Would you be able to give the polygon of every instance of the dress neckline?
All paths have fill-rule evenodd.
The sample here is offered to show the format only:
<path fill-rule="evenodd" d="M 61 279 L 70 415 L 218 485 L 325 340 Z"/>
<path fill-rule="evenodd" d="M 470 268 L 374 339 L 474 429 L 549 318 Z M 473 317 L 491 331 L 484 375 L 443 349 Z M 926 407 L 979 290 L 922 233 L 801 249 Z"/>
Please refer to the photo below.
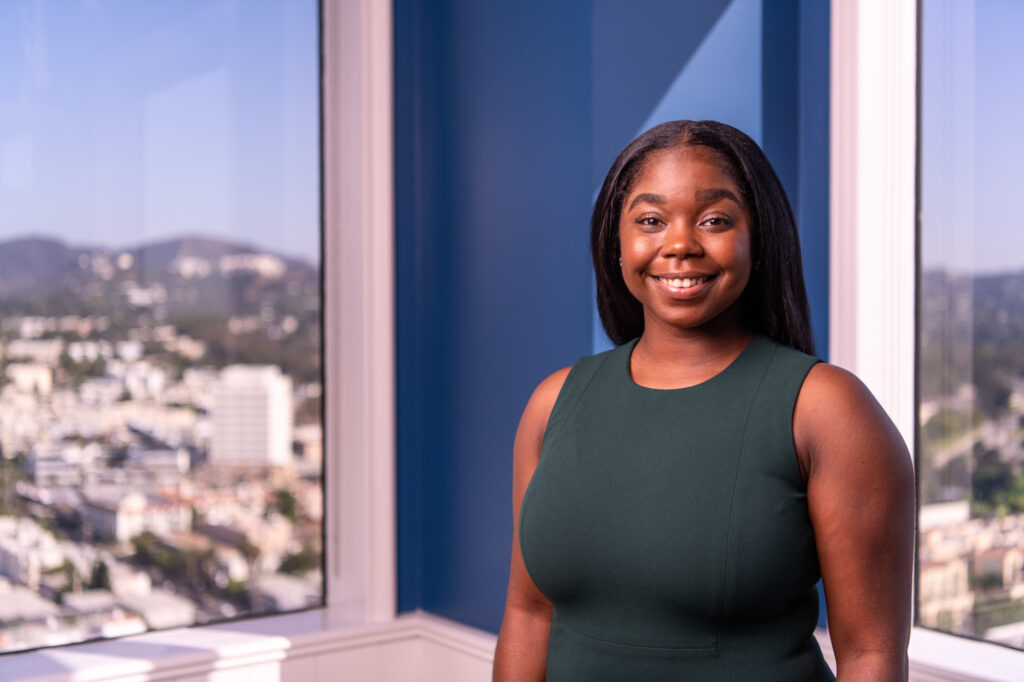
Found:
<path fill-rule="evenodd" d="M 624 351 L 622 355 L 624 359 L 620 371 L 624 374 L 627 385 L 635 390 L 657 394 L 675 394 L 707 388 L 721 380 L 725 376 L 736 371 L 744 358 L 749 355 L 755 347 L 764 343 L 769 340 L 761 334 L 757 334 L 731 362 L 716 374 L 696 384 L 677 388 L 657 388 L 645 386 L 636 382 L 632 376 L 631 369 L 631 358 L 639 337 L 628 342 L 622 347 Z"/>

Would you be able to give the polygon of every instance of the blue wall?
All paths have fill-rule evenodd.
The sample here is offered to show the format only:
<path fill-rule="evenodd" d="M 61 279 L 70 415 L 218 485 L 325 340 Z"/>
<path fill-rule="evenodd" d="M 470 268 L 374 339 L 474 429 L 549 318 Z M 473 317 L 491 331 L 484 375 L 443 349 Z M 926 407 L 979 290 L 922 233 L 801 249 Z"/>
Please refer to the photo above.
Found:
<path fill-rule="evenodd" d="M 511 535 L 511 446 L 518 417 L 533 387 L 547 374 L 600 347 L 603 335 L 595 332 L 588 239 L 590 205 L 606 170 L 624 143 L 654 123 L 677 118 L 719 118 L 746 130 L 762 143 L 787 186 L 802 224 L 816 332 L 827 329 L 827 90 L 828 4 L 812 0 L 711 0 L 701 3 L 649 0 L 627 3 L 580 0 L 483 3 L 472 0 L 395 0 L 398 377 L 398 593 L 400 610 L 424 609 L 495 632 L 501 620 Z"/>

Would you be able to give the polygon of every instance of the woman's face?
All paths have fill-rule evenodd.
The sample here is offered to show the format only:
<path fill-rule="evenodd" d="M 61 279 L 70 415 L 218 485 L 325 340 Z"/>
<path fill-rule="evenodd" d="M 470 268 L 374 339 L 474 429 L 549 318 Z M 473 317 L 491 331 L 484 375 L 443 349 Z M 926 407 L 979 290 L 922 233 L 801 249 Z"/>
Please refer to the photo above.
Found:
<path fill-rule="evenodd" d="M 751 219 L 736 183 L 720 170 L 715 153 L 706 147 L 679 147 L 650 153 L 624 200 L 619 222 L 622 274 L 628 290 L 643 304 L 646 330 L 655 325 L 668 325 L 677 329 L 700 329 L 710 324 L 743 326 L 739 300 L 751 275 Z"/>

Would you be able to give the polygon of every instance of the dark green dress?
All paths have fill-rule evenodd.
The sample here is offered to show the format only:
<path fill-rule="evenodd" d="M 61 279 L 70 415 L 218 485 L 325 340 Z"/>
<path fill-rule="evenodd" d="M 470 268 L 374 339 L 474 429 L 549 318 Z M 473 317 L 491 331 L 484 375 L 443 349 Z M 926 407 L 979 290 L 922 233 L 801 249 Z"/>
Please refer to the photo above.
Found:
<path fill-rule="evenodd" d="M 524 497 L 520 519 L 521 549 L 529 575 L 554 606 L 547 662 L 547 682 L 623 680 L 834 680 L 812 635 L 818 616 L 817 584 L 820 574 L 806 496 L 793 443 L 792 416 L 797 393 L 816 359 L 759 336 L 724 371 L 698 386 L 668 391 L 637 386 L 629 374 L 629 359 L 636 341 L 578 362 L 569 373 L 548 420 L 540 460 Z"/>

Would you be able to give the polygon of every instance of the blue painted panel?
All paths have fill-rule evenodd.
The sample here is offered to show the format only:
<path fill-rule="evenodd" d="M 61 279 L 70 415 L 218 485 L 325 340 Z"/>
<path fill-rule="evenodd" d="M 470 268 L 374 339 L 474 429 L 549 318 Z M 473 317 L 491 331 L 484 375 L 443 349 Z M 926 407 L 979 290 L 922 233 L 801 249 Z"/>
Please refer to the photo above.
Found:
<path fill-rule="evenodd" d="M 799 174 L 795 209 L 800 230 L 805 276 L 818 355 L 827 361 L 829 340 L 829 207 L 830 159 L 829 155 L 830 47 L 830 3 L 817 0 L 802 0 L 800 4 L 799 61 Z"/>
<path fill-rule="evenodd" d="M 785 189 L 795 212 L 797 197 L 799 105 L 799 91 L 797 78 L 799 53 L 799 0 L 761 0 L 764 5 L 763 23 L 761 27 L 762 91 L 761 115 L 763 135 L 759 142 L 771 162 Z"/>
<path fill-rule="evenodd" d="M 501 619 L 511 540 L 511 451 L 517 420 L 534 386 L 545 376 L 589 352 L 589 276 L 587 230 L 590 201 L 590 33 L 590 2 L 483 3 L 457 0 L 442 3 L 403 0 L 396 6 L 398 165 L 399 455 L 399 608 L 422 608 L 494 631 Z"/>
<path fill-rule="evenodd" d="M 725 119 L 776 145 L 774 154 L 785 156 L 797 214 L 813 221 L 804 227 L 805 257 L 827 248 L 827 192 L 827 140 L 828 8 L 822 21 L 819 2 L 781 3 L 744 0 L 679 3 L 673 0 L 482 3 L 471 0 L 395 0 L 397 353 L 398 371 L 398 592 L 400 610 L 425 609 L 495 632 L 501 620 L 511 537 L 511 446 L 518 417 L 533 387 L 548 373 L 592 351 L 591 278 L 588 249 L 589 215 L 595 189 L 621 146 L 656 119 L 713 117 Z M 765 65 L 778 50 L 786 51 L 786 68 Z M 824 72 L 804 63 L 805 51 L 824 65 Z M 808 286 L 813 295 L 827 279 L 827 270 Z M 689 90 L 715 93 L 709 102 L 690 96 Z M 796 114 L 775 127 L 786 107 Z M 797 75 L 814 83 L 796 88 Z M 765 34 L 770 23 L 781 33 Z M 785 34 L 794 44 L 779 44 Z"/>
<path fill-rule="evenodd" d="M 431 502 L 423 470 L 449 450 L 449 404 L 450 333 L 453 310 L 449 304 L 451 257 L 446 245 L 454 234 L 444 216 L 445 179 L 450 173 L 450 163 L 444 145 L 449 130 L 443 113 L 448 98 L 445 49 L 442 31 L 446 16 L 442 6 L 427 7 L 418 0 L 397 0 L 395 6 L 395 65 L 396 279 L 397 413 L 397 519 L 398 603 L 400 611 L 419 608 L 423 602 L 424 523 L 437 523 L 437 519 L 427 517 L 422 510 Z M 434 551 L 443 551 L 448 532 L 435 542 Z"/>
<path fill-rule="evenodd" d="M 653 110 L 729 5 L 731 0 L 703 0 L 699 2 L 680 2 L 676 0 L 635 0 L 628 2 L 613 0 L 595 0 L 593 18 L 593 107 L 591 112 L 594 134 L 591 186 L 599 189 L 607 170 L 623 147 L 643 129 Z"/>
<path fill-rule="evenodd" d="M 758 143 L 762 145 L 762 74 L 768 67 L 762 68 L 762 25 L 768 23 L 768 17 L 762 18 L 762 0 L 732 0 L 702 40 L 690 59 L 676 76 L 634 136 L 662 122 L 685 119 L 694 120 L 716 120 L 733 126 L 743 131 Z"/>
<path fill-rule="evenodd" d="M 447 515 L 453 555 L 431 553 L 432 539 L 425 535 L 424 608 L 495 631 L 502 615 L 511 537 L 511 448 L 518 418 L 532 389 L 545 375 L 571 363 L 588 350 L 586 225 L 589 208 L 589 34 L 576 28 L 590 24 L 589 2 L 480 3 L 473 0 L 452 1 L 449 74 L 453 77 L 450 116 L 453 133 L 447 150 L 453 167 L 446 216 L 454 228 L 451 304 L 455 312 L 451 350 L 456 361 L 450 371 L 453 428 L 447 469 L 427 478 L 429 487 L 450 495 L 437 495 L 433 505 Z"/>

